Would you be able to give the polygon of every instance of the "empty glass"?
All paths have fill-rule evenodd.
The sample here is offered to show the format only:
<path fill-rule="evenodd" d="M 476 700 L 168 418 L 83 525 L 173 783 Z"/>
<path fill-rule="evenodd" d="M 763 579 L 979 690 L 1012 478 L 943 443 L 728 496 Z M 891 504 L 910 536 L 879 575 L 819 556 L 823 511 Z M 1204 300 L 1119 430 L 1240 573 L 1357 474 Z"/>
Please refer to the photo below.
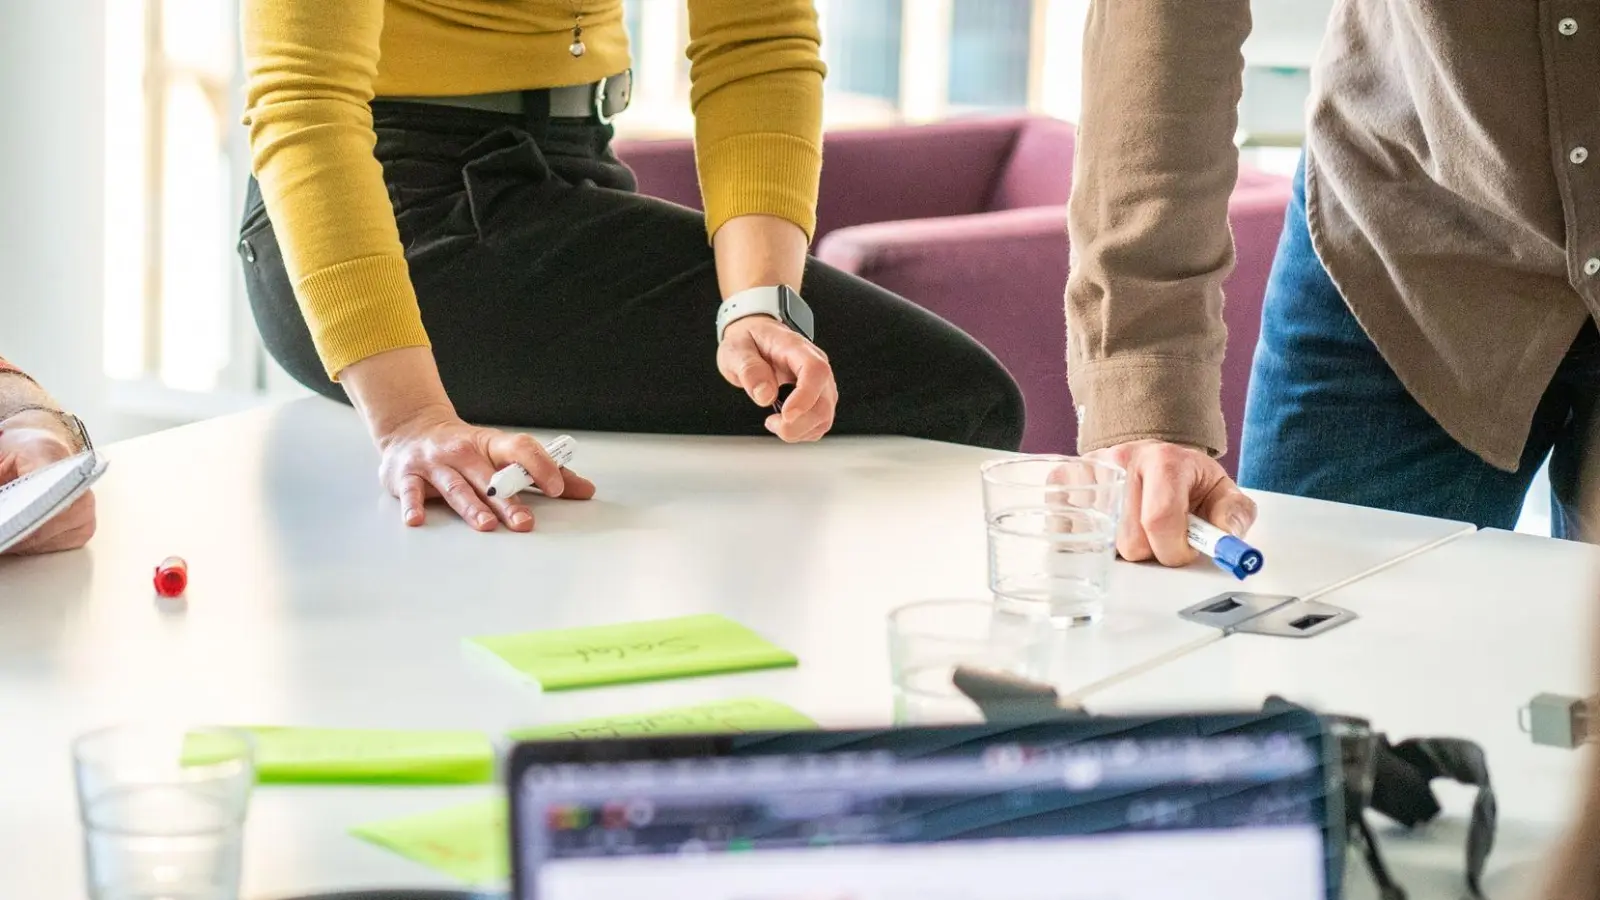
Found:
<path fill-rule="evenodd" d="M 1060 627 L 1095 622 L 1103 613 L 1116 536 L 1126 493 L 1126 473 L 1116 466 L 1076 457 L 1058 456 L 1028 456 L 989 462 L 982 467 L 985 513 L 988 531 L 989 585 L 999 607 L 1015 612 L 1042 610 Z"/>
<path fill-rule="evenodd" d="M 1008 613 L 983 600 L 929 600 L 897 607 L 889 616 L 890 659 L 894 683 L 895 721 L 899 724 L 923 724 L 983 721 L 977 706 L 956 688 L 952 679 L 956 668 L 962 666 L 1038 680 L 1048 675 L 1054 632 L 1047 618 L 1037 615 Z"/>
<path fill-rule="evenodd" d="M 85 838 L 86 873 L 92 900 L 238 900 L 243 825 L 254 778 L 253 749 L 247 734 L 225 729 L 193 729 L 129 726 L 96 731 L 81 737 L 73 744 L 74 767 Z"/>

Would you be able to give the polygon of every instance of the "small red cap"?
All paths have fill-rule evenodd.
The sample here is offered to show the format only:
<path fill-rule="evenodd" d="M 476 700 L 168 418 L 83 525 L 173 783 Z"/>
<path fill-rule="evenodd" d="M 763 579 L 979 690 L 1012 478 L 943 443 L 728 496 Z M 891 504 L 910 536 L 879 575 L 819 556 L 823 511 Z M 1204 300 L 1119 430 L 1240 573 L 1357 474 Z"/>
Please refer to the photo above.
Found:
<path fill-rule="evenodd" d="M 156 592 L 161 596 L 171 598 L 179 596 L 186 590 L 188 577 L 187 562 L 180 557 L 174 556 L 166 559 L 156 568 L 153 581 Z"/>

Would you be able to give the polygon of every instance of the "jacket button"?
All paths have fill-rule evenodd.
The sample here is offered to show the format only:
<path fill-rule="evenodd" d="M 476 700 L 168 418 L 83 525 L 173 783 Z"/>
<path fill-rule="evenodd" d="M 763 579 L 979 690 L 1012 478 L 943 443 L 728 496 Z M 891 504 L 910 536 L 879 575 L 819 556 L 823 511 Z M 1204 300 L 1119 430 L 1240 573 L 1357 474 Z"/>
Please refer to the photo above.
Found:
<path fill-rule="evenodd" d="M 1566 36 L 1571 36 L 1576 34 L 1578 30 L 1578 22 L 1573 18 L 1570 17 L 1561 19 L 1558 23 L 1558 30 L 1561 35 Z"/>
<path fill-rule="evenodd" d="M 1583 270 L 1586 275 L 1593 276 L 1600 272 L 1600 258 L 1591 258 L 1584 263 Z"/>
<path fill-rule="evenodd" d="M 1570 162 L 1575 165 L 1581 165 L 1587 160 L 1589 153 L 1585 147 L 1580 146 L 1572 149 L 1569 155 Z"/>
<path fill-rule="evenodd" d="M 243 259 L 248 263 L 254 263 L 256 260 L 256 255 L 254 250 L 248 240 L 240 240 L 238 247 L 238 251 Z"/>

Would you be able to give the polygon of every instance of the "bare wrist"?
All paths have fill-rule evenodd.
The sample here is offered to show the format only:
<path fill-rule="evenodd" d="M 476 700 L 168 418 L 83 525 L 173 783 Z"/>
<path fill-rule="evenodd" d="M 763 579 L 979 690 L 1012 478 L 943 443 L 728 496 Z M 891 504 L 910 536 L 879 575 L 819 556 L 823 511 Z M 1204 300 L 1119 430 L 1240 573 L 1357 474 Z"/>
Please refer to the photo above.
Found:
<path fill-rule="evenodd" d="M 349 397 L 368 425 L 369 433 L 381 446 L 387 437 L 417 420 L 432 418 L 447 420 L 457 418 L 455 409 L 444 389 L 436 365 L 427 347 L 396 349 L 373 356 L 347 367 L 340 375 Z"/>
<path fill-rule="evenodd" d="M 809 246 L 804 231 L 787 220 L 771 216 L 747 215 L 728 220 L 713 239 L 719 285 L 724 299 L 747 288 L 784 285 L 800 291 Z"/>

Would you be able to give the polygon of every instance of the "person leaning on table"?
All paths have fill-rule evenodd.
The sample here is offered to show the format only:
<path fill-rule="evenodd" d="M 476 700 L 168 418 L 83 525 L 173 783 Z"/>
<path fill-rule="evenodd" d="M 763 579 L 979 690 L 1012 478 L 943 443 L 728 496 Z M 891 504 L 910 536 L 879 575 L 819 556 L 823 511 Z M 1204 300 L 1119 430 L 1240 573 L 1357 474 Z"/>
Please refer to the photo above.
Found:
<path fill-rule="evenodd" d="M 1243 430 L 1239 479 L 1244 486 L 1509 528 L 1514 526 L 1531 480 L 1549 451 L 1557 534 L 1600 539 L 1594 492 L 1578 489 L 1578 465 L 1599 452 L 1600 316 L 1600 112 L 1593 81 L 1600 50 L 1600 6 L 1589 4 L 1348 0 L 1337 5 L 1315 70 L 1305 153 L 1267 292 Z M 1070 377 L 1081 420 L 1080 447 L 1128 466 L 1133 488 L 1119 549 L 1127 556 L 1181 565 L 1193 556 L 1184 541 L 1184 514 L 1192 509 L 1242 533 L 1256 512 L 1213 458 L 1225 450 L 1219 370 L 1225 344 L 1221 285 L 1234 260 L 1226 214 L 1237 171 L 1236 128 L 1244 41 L 1251 27 L 1250 0 L 1095 0 L 1087 23 L 1085 98 L 1069 219 L 1075 264 L 1068 289 Z"/>
<path fill-rule="evenodd" d="M 811 0 L 688 0 L 690 77 L 704 215 L 635 193 L 634 175 L 612 154 L 610 117 L 624 108 L 631 83 L 621 0 L 246 0 L 243 8 L 248 124 L 254 169 L 239 247 L 254 315 L 269 350 L 295 379 L 330 397 L 354 401 L 382 454 L 381 476 L 411 525 L 422 524 L 424 495 L 440 494 L 474 527 L 532 529 L 530 510 L 513 498 L 485 498 L 486 483 L 498 467 L 520 461 L 547 494 L 585 499 L 594 486 L 556 468 L 532 439 L 466 424 L 468 420 L 559 428 L 722 434 L 773 433 L 786 441 L 813 441 L 828 432 L 900 434 L 1014 450 L 1022 431 L 1021 392 L 994 356 L 952 325 L 868 283 L 807 259 L 819 186 L 823 73 L 816 13 Z M 723 299 L 739 295 L 751 316 L 719 317 Z M 782 382 L 796 385 L 780 416 L 770 410 Z M 814 311 L 817 348 L 798 302 Z M 801 302 L 779 288 L 803 288 Z"/>
<path fill-rule="evenodd" d="M 88 434 L 76 417 L 64 412 L 41 386 L 15 366 L 0 357 L 0 486 L 78 453 L 88 448 Z M 7 551 L 7 555 L 32 555 L 75 549 L 84 546 L 94 534 L 96 524 L 94 499 L 91 491 L 79 499 L 65 512 L 51 519 L 41 529 Z"/>

